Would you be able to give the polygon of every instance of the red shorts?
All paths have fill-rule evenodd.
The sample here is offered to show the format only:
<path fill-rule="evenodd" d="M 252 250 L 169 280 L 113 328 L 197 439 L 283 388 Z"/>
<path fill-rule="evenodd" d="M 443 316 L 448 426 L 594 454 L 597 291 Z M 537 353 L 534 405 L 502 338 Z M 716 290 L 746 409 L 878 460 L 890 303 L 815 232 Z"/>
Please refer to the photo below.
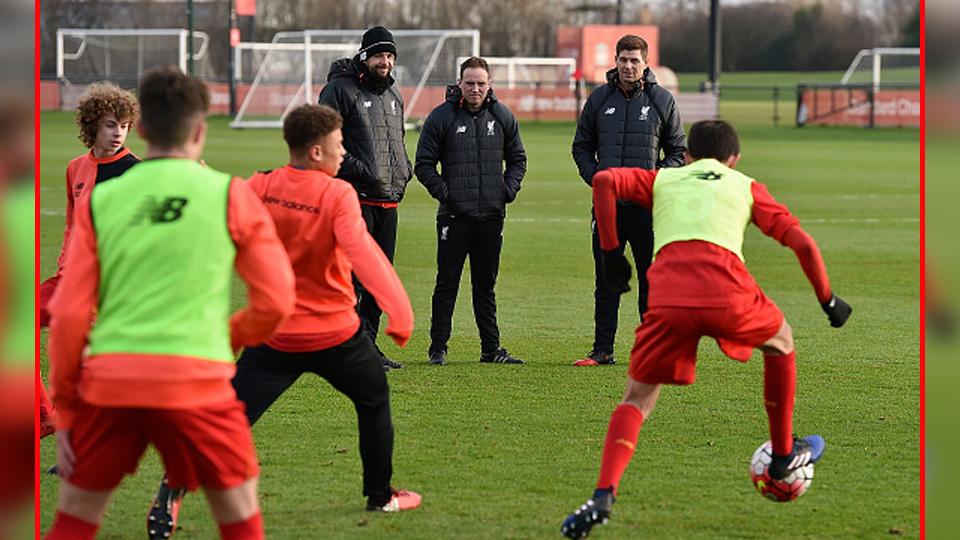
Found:
<path fill-rule="evenodd" d="M 133 474 L 148 444 L 153 444 L 161 456 L 170 485 L 193 489 L 202 486 L 221 490 L 235 487 L 260 474 L 253 441 L 243 402 L 233 399 L 222 403 L 190 409 L 119 408 L 86 405 L 71 430 L 70 441 L 76 457 L 75 471 L 67 481 L 80 488 L 101 491 L 115 488 L 126 474 Z"/>
<path fill-rule="evenodd" d="M 723 353 L 736 360 L 744 362 L 749 359 L 754 349 L 766 342 L 778 332 L 784 320 L 783 314 L 773 302 L 761 292 L 753 303 L 724 308 L 682 307 L 652 307 L 643 315 L 643 323 L 637 328 L 635 345 L 631 353 L 629 376 L 637 381 L 649 384 L 668 384 L 685 385 L 694 383 L 697 348 L 700 338 L 704 336 L 714 337 Z"/>

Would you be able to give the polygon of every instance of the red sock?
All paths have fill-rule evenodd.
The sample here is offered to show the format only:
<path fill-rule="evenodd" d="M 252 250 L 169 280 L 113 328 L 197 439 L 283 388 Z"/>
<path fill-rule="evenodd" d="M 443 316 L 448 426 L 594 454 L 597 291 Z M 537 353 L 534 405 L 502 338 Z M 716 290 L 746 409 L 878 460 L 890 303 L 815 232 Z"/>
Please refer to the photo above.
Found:
<path fill-rule="evenodd" d="M 796 374 L 795 352 L 782 355 L 765 354 L 764 359 L 764 400 L 767 413 L 771 441 L 774 453 L 783 456 L 788 455 L 792 452 L 793 438 L 793 430 L 792 419 L 795 400 Z"/>
<path fill-rule="evenodd" d="M 44 540 L 92 540 L 95 538 L 99 525 L 95 523 L 90 523 L 70 515 L 58 510 L 53 524 L 44 537 Z"/>
<path fill-rule="evenodd" d="M 222 540 L 261 540 L 265 539 L 262 518 L 262 513 L 258 511 L 256 514 L 243 521 L 225 524 L 223 523 L 218 523 L 220 534 Z"/>
<path fill-rule="evenodd" d="M 611 489 L 615 490 L 633 455 L 638 437 L 643 421 L 643 415 L 635 406 L 627 404 L 620 404 L 611 415 L 604 447 L 599 477 L 597 484 L 597 489 Z"/>

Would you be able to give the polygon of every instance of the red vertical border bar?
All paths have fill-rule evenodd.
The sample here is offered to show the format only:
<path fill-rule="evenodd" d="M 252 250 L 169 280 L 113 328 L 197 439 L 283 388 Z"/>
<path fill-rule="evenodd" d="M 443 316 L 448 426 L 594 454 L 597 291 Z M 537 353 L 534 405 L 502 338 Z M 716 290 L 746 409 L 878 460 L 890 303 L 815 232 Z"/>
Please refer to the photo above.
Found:
<path fill-rule="evenodd" d="M 926 198 L 926 73 L 925 65 L 926 49 L 925 21 L 926 17 L 925 0 L 920 0 L 920 167 L 920 318 L 919 322 L 920 364 L 920 457 L 920 476 L 919 480 L 920 494 L 920 539 L 926 538 L 926 408 L 925 404 L 926 396 L 926 309 L 927 305 L 926 292 Z"/>
<path fill-rule="evenodd" d="M 40 536 L 40 450 L 39 437 L 40 429 L 39 406 L 42 381 L 40 374 L 40 342 L 39 309 L 40 257 L 40 104 L 41 97 L 39 77 L 41 60 L 40 33 L 40 8 L 41 0 L 35 0 L 34 9 L 34 70 L 33 74 L 34 96 L 34 236 L 34 326 L 35 330 L 34 341 L 34 375 L 35 379 L 34 418 L 34 539 L 39 540 Z"/>

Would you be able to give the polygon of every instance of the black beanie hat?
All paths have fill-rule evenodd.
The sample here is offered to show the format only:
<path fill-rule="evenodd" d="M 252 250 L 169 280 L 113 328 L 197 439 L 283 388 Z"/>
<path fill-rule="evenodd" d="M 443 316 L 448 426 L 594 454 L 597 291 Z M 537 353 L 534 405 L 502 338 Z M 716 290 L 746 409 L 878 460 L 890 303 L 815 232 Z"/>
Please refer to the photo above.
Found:
<path fill-rule="evenodd" d="M 381 52 L 389 52 L 397 56 L 397 48 L 392 33 L 382 26 L 376 26 L 368 30 L 363 34 L 361 47 L 358 52 L 358 59 L 363 62 L 369 57 Z"/>

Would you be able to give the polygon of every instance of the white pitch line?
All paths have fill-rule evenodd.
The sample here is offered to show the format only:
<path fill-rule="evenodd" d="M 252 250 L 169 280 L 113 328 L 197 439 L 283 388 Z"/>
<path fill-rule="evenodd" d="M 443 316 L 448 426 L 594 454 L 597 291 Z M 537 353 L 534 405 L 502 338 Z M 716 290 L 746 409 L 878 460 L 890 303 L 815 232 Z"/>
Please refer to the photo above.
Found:
<path fill-rule="evenodd" d="M 918 218 L 807 218 L 800 221 L 807 223 L 821 224 L 828 223 L 919 223 L 920 219 Z"/>

